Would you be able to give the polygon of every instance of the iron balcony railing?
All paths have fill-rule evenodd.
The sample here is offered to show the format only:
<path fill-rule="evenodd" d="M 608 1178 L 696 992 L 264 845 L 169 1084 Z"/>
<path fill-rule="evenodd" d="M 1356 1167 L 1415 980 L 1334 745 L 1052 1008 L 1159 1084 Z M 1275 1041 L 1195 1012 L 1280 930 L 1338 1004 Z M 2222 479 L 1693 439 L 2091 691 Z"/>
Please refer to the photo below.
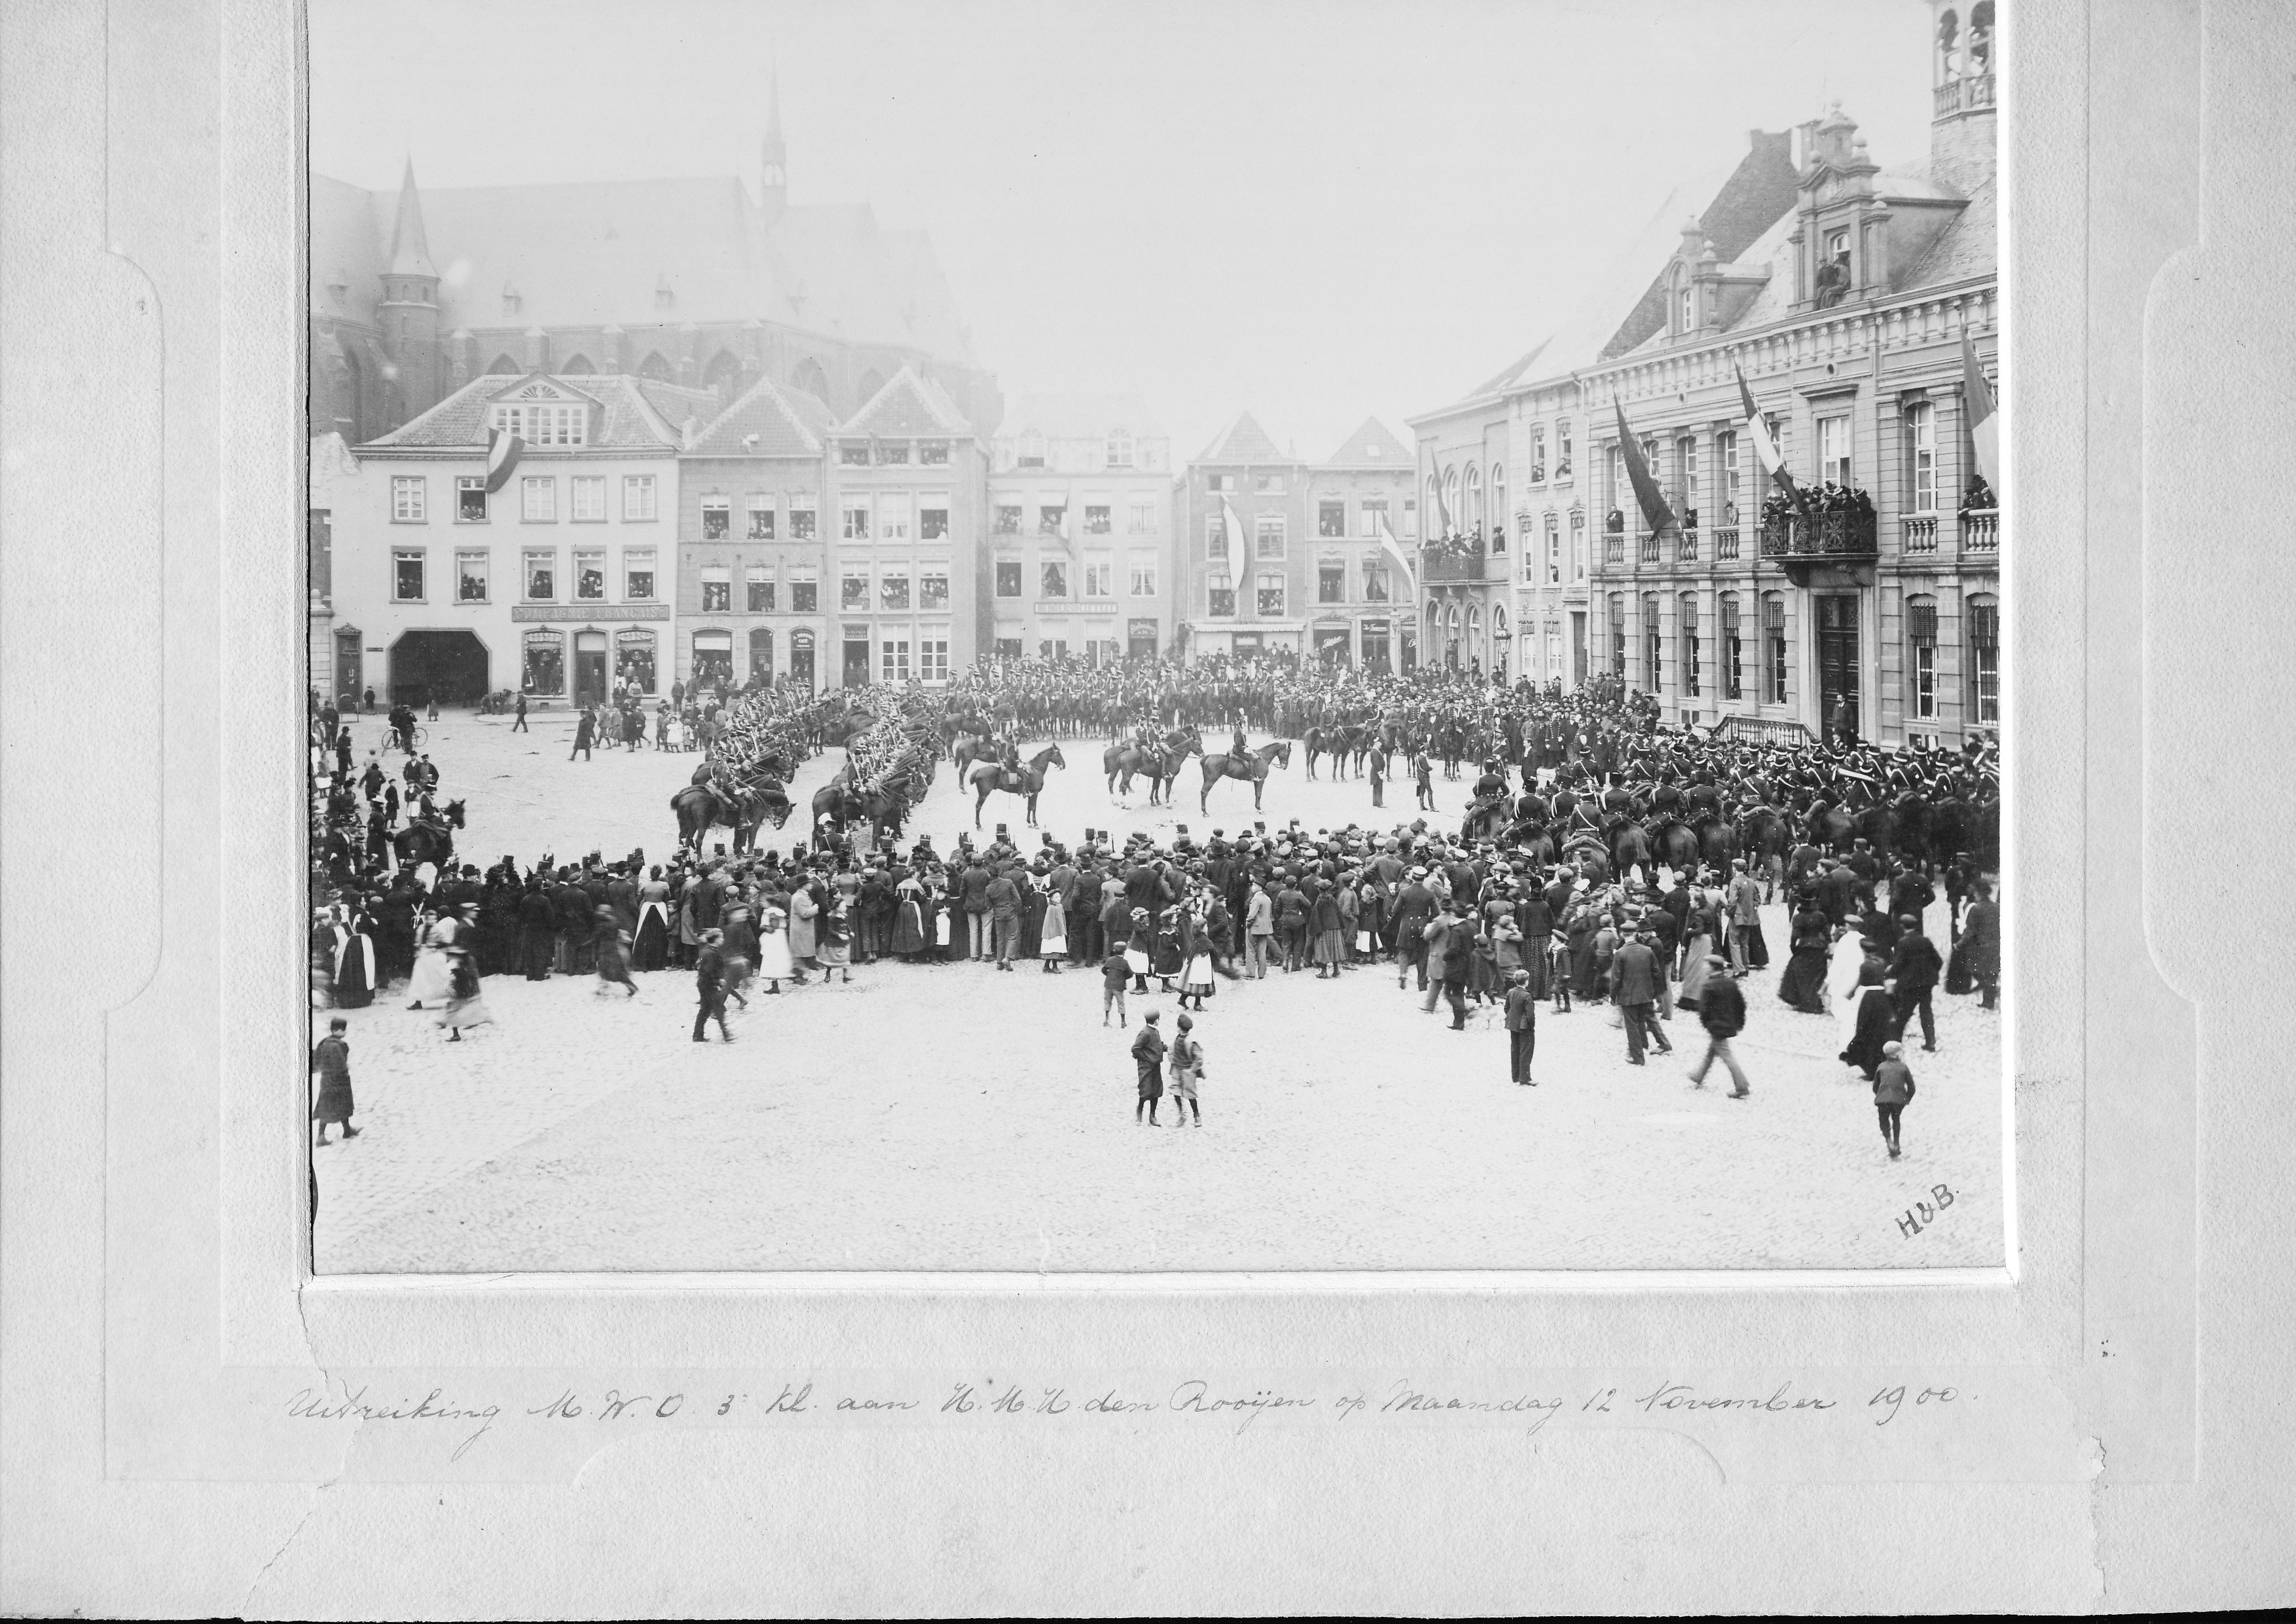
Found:
<path fill-rule="evenodd" d="M 1461 554 L 1428 551 L 1422 554 L 1420 577 L 1425 582 L 1480 582 L 1485 578 L 1485 557 L 1479 554 Z"/>
<path fill-rule="evenodd" d="M 1832 556 L 1836 557 L 1869 557 L 1878 555 L 1876 515 L 1870 513 L 1838 512 L 1816 513 L 1814 525 L 1806 525 L 1799 513 L 1790 513 L 1767 519 L 1763 525 L 1761 549 L 1764 557 Z"/>

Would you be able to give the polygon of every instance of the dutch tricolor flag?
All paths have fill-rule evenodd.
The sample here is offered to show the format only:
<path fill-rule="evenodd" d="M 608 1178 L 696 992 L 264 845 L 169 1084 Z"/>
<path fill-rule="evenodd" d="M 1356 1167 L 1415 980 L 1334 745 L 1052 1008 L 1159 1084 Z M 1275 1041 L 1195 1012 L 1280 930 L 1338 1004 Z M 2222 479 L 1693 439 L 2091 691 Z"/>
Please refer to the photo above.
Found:
<path fill-rule="evenodd" d="M 498 492 L 512 475 L 525 448 L 525 442 L 518 436 L 496 429 L 489 431 L 488 442 L 486 490 L 489 495 Z"/>

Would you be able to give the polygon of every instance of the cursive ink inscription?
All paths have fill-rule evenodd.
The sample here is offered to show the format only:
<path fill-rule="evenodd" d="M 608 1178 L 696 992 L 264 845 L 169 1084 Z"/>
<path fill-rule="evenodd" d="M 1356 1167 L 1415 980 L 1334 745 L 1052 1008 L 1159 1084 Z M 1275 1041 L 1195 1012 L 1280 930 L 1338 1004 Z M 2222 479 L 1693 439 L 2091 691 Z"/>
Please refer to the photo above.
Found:
<path fill-rule="evenodd" d="M 1684 1383 L 1665 1383 L 1635 1402 L 1648 1415 L 1659 1411 L 1735 1410 L 1765 1413 L 1789 1413 L 1796 1411 L 1824 1411 L 1836 1407 L 1833 1400 L 1815 1397 L 1788 1398 L 1792 1383 L 1783 1383 L 1768 1397 L 1735 1397 L 1702 1394 Z"/>
<path fill-rule="evenodd" d="M 324 1420 L 357 1419 L 362 1422 L 439 1421 L 477 1421 L 480 1423 L 457 1444 L 449 1458 L 457 1460 L 488 1431 L 500 1411 L 500 1406 L 467 1407 L 442 1400 L 442 1389 L 435 1388 L 415 1403 L 369 1404 L 365 1386 L 337 1400 L 323 1390 L 301 1389 L 288 1401 L 287 1413 L 292 1417 Z"/>
<path fill-rule="evenodd" d="M 1869 1399 L 1868 1409 L 1881 1407 L 1885 1411 L 1873 1424 L 1884 1427 L 1897 1418 L 1899 1409 L 1906 1402 L 1908 1388 L 1901 1384 L 1883 1388 Z M 1912 1399 L 1917 1408 L 1934 1404 L 1942 1406 L 1954 1403 L 1960 1396 L 1956 1389 L 1950 1386 L 1922 1388 Z"/>
<path fill-rule="evenodd" d="M 1226 1396 L 1213 1394 L 1208 1382 L 1193 1379 L 1175 1389 L 1167 1403 L 1176 1412 L 1201 1415 L 1226 1414 L 1242 1416 L 1239 1432 L 1265 1413 L 1286 1409 L 1315 1407 L 1318 1401 L 1311 1397 L 1294 1397 L 1260 1389 L 1249 1395 Z"/>
<path fill-rule="evenodd" d="M 1530 1395 L 1517 1395 L 1496 1398 L 1470 1398 L 1431 1394 L 1414 1390 L 1406 1382 L 1398 1382 L 1380 1407 L 1382 1414 L 1403 1413 L 1414 1414 L 1466 1412 L 1535 1416 L 1529 1430 L 1534 1432 L 1543 1428 L 1562 1407 L 1563 1399 L 1559 1397 L 1544 1398 Z"/>

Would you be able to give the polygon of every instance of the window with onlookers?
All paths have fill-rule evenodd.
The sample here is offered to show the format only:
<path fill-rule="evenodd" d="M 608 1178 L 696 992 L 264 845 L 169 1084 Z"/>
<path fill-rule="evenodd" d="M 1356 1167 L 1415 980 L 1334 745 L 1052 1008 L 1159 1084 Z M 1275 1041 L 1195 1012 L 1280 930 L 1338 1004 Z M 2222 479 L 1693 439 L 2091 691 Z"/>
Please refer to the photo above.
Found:
<path fill-rule="evenodd" d="M 949 458 L 949 447 L 946 442 L 929 441 L 919 443 L 917 449 L 919 464 L 931 466 L 946 465 Z"/>
<path fill-rule="evenodd" d="M 458 522 L 485 522 L 488 520 L 488 495 L 484 476 L 463 476 L 457 478 L 457 504 L 456 518 Z"/>
<path fill-rule="evenodd" d="M 865 571 L 843 573 L 840 581 L 840 611 L 847 612 L 865 612 L 870 608 L 870 578 Z"/>
<path fill-rule="evenodd" d="M 1111 507 L 1105 504 L 1086 505 L 1084 511 L 1085 533 L 1094 535 L 1109 535 L 1112 530 Z"/>
<path fill-rule="evenodd" d="M 1041 535 L 1064 536 L 1066 532 L 1066 503 L 1055 504 L 1039 504 L 1037 511 L 1037 533 Z"/>
<path fill-rule="evenodd" d="M 701 608 L 703 612 L 728 612 L 731 608 L 730 567 L 723 564 L 704 565 L 701 570 Z"/>
<path fill-rule="evenodd" d="M 882 611 L 895 612 L 906 611 L 910 609 L 911 578 L 906 570 L 888 570 L 882 573 L 879 581 L 879 607 Z"/>
<path fill-rule="evenodd" d="M 1285 611 L 1285 578 L 1281 570 L 1263 570 L 1258 575 L 1256 596 L 1257 613 L 1263 617 L 1281 617 Z"/>
<path fill-rule="evenodd" d="M 581 549 L 575 552 L 573 559 L 577 599 L 584 601 L 603 601 L 606 595 L 606 554 L 603 549 Z"/>
<path fill-rule="evenodd" d="M 483 603 L 488 601 L 489 575 L 488 552 L 465 550 L 456 554 L 457 582 L 457 601 L 463 603 Z"/>
<path fill-rule="evenodd" d="M 1382 560 L 1366 558 L 1362 568 L 1363 597 L 1367 602 L 1388 602 L 1391 600 L 1390 566 Z"/>
<path fill-rule="evenodd" d="M 1338 603 L 1345 601 L 1346 570 L 1343 562 L 1330 561 L 1319 562 L 1317 575 L 1317 602 L 1324 603 Z"/>
<path fill-rule="evenodd" d="M 752 493 L 746 498 L 749 519 L 747 538 L 769 541 L 775 538 L 776 509 L 772 496 L 765 493 Z"/>
<path fill-rule="evenodd" d="M 1019 504 L 998 504 L 995 511 L 994 534 L 1002 535 L 1017 535 L 1021 532 L 1023 509 Z"/>
<path fill-rule="evenodd" d="M 848 501 L 841 507 L 841 538 L 849 541 L 865 541 L 869 538 L 871 530 L 871 510 L 866 502 Z"/>
<path fill-rule="evenodd" d="M 1044 561 L 1040 567 L 1040 597 L 1047 599 L 1066 598 L 1068 595 L 1067 565 L 1062 561 Z"/>
<path fill-rule="evenodd" d="M 929 493 L 920 498 L 918 515 L 919 538 L 927 542 L 947 538 L 949 531 L 949 498 L 946 493 Z"/>
<path fill-rule="evenodd" d="M 746 595 L 746 611 L 751 613 L 772 612 L 775 606 L 775 584 L 768 567 L 752 564 L 747 567 L 745 572 Z"/>
<path fill-rule="evenodd" d="M 918 583 L 918 606 L 920 610 L 929 611 L 947 610 L 949 603 L 950 578 L 946 570 L 928 568 L 920 574 Z"/>
<path fill-rule="evenodd" d="M 816 512 L 812 496 L 808 495 L 792 499 L 789 516 L 790 537 L 793 540 L 808 540 L 815 538 L 816 532 Z"/>
<path fill-rule="evenodd" d="M 1318 501 L 1317 516 L 1317 533 L 1319 537 L 1333 538 L 1344 537 L 1346 533 L 1345 518 L 1345 504 L 1343 499 L 1325 499 Z"/>
<path fill-rule="evenodd" d="M 726 498 L 707 498 L 701 504 L 701 538 L 705 540 L 722 540 L 727 537 L 730 529 L 730 504 Z"/>
<path fill-rule="evenodd" d="M 796 578 L 791 581 L 791 612 L 802 614 L 818 612 L 818 583 L 810 578 Z M 792 638 L 792 652 L 798 647 L 797 640 Z"/>
<path fill-rule="evenodd" d="M 526 598 L 532 602 L 550 602 L 555 599 L 555 550 L 528 550 L 523 556 L 523 571 Z"/>
<path fill-rule="evenodd" d="M 996 592 L 999 598 L 1017 598 L 1022 595 L 1022 563 L 1017 560 L 997 560 L 995 565 Z"/>
<path fill-rule="evenodd" d="M 871 462 L 870 448 L 866 442 L 846 442 L 840 445 L 840 463 L 843 466 L 868 466 Z"/>
<path fill-rule="evenodd" d="M 648 547 L 625 549 L 625 602 L 650 602 L 655 597 L 655 549 Z"/>

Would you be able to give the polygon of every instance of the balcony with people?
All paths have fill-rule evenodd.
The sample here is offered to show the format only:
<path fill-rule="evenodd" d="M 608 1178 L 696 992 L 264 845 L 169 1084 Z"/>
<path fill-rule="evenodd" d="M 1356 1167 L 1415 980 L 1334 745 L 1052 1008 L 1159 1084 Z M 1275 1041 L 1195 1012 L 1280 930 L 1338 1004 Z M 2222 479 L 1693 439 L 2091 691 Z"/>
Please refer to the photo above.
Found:
<path fill-rule="evenodd" d="M 1997 554 L 1999 547 L 1999 514 L 1997 500 L 1981 475 L 1972 475 L 1957 512 L 1961 548 L 1964 554 Z"/>
<path fill-rule="evenodd" d="M 1782 493 L 1774 494 L 1765 502 L 1762 514 L 1761 553 L 1763 559 L 1778 561 L 1792 568 L 1823 563 L 1864 564 L 1878 559 L 1878 516 L 1869 496 L 1862 489 L 1828 482 L 1808 488 L 1800 507 Z"/>
<path fill-rule="evenodd" d="M 1480 529 L 1471 533 L 1449 532 L 1423 543 L 1420 550 L 1420 579 L 1430 584 L 1480 583 L 1485 578 L 1486 555 Z"/>

